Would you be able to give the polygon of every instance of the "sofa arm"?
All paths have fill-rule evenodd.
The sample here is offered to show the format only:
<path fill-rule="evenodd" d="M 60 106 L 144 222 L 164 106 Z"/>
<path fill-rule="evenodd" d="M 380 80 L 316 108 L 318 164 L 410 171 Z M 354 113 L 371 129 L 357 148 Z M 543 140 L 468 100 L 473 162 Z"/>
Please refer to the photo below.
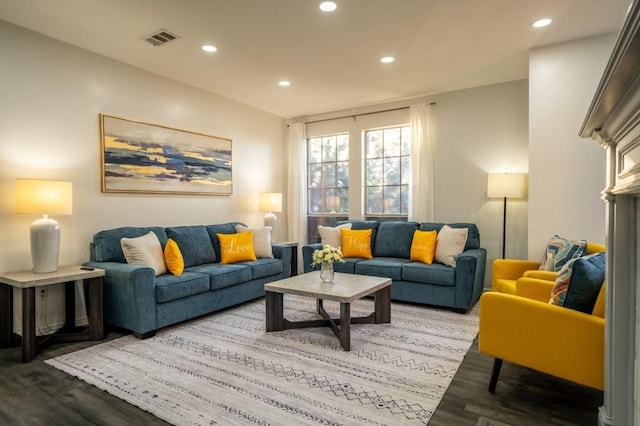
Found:
<path fill-rule="evenodd" d="M 556 282 L 542 279 L 537 279 L 528 277 L 524 277 L 516 280 L 516 296 L 525 297 L 529 299 L 536 300 L 544 303 L 548 303 L 551 297 L 551 292 Z"/>
<path fill-rule="evenodd" d="M 283 277 L 290 277 L 291 275 L 292 252 L 293 248 L 288 245 L 282 245 L 275 243 L 271 245 L 274 258 L 281 259 L 284 267 L 283 272 Z"/>
<path fill-rule="evenodd" d="M 481 296 L 483 289 L 486 264 L 486 249 L 482 248 L 470 249 L 465 251 L 457 257 L 455 271 L 455 285 L 456 289 L 455 302 L 456 308 L 467 310 L 473 306 Z"/>
<path fill-rule="evenodd" d="M 492 280 L 492 288 L 495 289 L 497 280 L 502 279 L 516 280 L 524 275 L 525 272 L 531 270 L 537 270 L 540 266 L 540 262 L 512 259 L 497 259 L 493 261 Z"/>
<path fill-rule="evenodd" d="M 84 265 L 105 270 L 104 284 L 105 320 L 110 324 L 141 334 L 157 329 L 156 299 L 155 288 L 155 271 L 150 267 L 114 262 L 101 262 L 91 261 Z"/>
<path fill-rule="evenodd" d="M 479 351 L 484 354 L 598 389 L 603 389 L 604 361 L 604 319 L 570 309 L 498 292 L 487 292 L 480 298 Z"/>
<path fill-rule="evenodd" d="M 311 267 L 312 257 L 314 251 L 322 248 L 322 243 L 314 243 L 312 244 L 306 245 L 302 247 L 303 265 L 303 272 L 306 273 L 313 271 L 313 268 Z"/>

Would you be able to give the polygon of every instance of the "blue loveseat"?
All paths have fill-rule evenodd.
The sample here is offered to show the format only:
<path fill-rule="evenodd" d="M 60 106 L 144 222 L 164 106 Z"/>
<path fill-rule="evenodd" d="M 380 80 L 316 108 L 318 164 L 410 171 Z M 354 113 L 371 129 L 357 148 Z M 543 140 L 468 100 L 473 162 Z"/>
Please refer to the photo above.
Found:
<path fill-rule="evenodd" d="M 394 221 L 385 222 L 358 220 L 338 221 L 336 225 L 351 223 L 353 230 L 372 229 L 371 246 L 373 259 L 347 258 L 345 263 L 334 263 L 334 271 L 339 272 L 392 278 L 391 298 L 395 300 L 447 307 L 457 312 L 466 312 L 476 304 L 483 290 L 486 261 L 486 250 L 480 247 L 480 235 L 477 226 L 471 223 L 460 223 L 448 224 L 453 228 L 468 228 L 468 235 L 464 251 L 457 258 L 455 267 L 437 263 L 428 264 L 410 261 L 410 252 L 414 231 L 419 230 L 426 231 L 439 230 L 445 225 L 441 223 L 398 222 Z M 304 273 L 310 272 L 313 251 L 322 247 L 320 243 L 305 245 L 302 249 Z"/>
<path fill-rule="evenodd" d="M 149 227 L 124 227 L 101 231 L 95 234 L 90 245 L 90 261 L 84 265 L 105 270 L 105 320 L 107 324 L 132 331 L 136 337 L 143 338 L 153 336 L 157 329 L 257 298 L 264 296 L 264 284 L 288 277 L 291 273 L 291 247 L 272 244 L 273 258 L 259 258 L 255 261 L 249 261 L 232 264 L 220 264 L 220 247 L 217 234 L 234 234 L 239 221 L 205 226 Z M 163 274 L 156 277 L 153 268 L 127 263 L 121 247 L 121 237 L 133 238 L 145 235 L 151 231 L 155 233 L 163 248 L 170 237 L 177 242 L 184 259 L 185 269 L 181 275 Z"/>

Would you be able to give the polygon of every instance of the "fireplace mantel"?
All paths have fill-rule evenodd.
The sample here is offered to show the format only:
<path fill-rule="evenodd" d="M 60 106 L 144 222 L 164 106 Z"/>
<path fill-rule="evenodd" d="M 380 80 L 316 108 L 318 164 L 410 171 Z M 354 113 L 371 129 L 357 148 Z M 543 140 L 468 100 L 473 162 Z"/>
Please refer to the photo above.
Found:
<path fill-rule="evenodd" d="M 633 0 L 612 54 L 579 133 L 581 137 L 593 139 L 606 150 L 607 172 L 602 198 L 606 206 L 606 224 L 607 300 L 605 322 L 605 380 L 604 401 L 599 413 L 600 426 L 619 425 L 640 425 L 640 361 L 636 354 L 640 353 L 640 319 L 638 255 L 640 251 L 638 243 L 638 232 L 640 219 L 640 0 Z"/>

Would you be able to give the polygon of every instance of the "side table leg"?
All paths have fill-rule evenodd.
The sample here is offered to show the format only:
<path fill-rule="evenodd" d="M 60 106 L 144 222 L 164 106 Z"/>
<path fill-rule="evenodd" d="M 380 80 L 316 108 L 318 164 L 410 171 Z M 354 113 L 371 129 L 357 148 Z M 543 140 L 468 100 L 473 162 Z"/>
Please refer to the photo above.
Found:
<path fill-rule="evenodd" d="M 89 298 L 87 308 L 87 314 L 89 322 L 89 340 L 100 340 L 104 339 L 104 317 L 103 312 L 104 308 L 103 301 L 103 277 L 95 277 L 87 280 Z"/>
<path fill-rule="evenodd" d="M 11 346 L 11 338 L 13 331 L 13 287 L 5 284 L 0 284 L 0 348 L 6 348 Z"/>
<path fill-rule="evenodd" d="M 283 305 L 283 294 L 275 292 L 265 291 L 265 312 L 266 330 L 267 332 L 284 330 Z"/>
<path fill-rule="evenodd" d="M 22 363 L 30 362 L 35 357 L 37 344 L 36 339 L 35 314 L 35 287 L 22 288 Z"/>
<path fill-rule="evenodd" d="M 345 351 L 350 351 L 350 330 L 351 322 L 350 307 L 350 303 L 344 303 L 340 302 L 340 321 L 339 340 L 342 346 Z"/>

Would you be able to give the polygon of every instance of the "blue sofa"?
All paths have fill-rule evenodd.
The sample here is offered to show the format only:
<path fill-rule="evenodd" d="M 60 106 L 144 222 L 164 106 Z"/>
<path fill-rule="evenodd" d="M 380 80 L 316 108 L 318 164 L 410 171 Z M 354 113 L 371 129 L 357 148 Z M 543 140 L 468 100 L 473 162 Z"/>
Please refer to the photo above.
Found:
<path fill-rule="evenodd" d="M 334 263 L 334 271 L 339 272 L 392 278 L 391 298 L 395 300 L 440 306 L 450 308 L 457 312 L 465 313 L 476 304 L 483 290 L 486 261 L 486 250 L 480 247 L 480 235 L 476 224 L 460 223 L 448 224 L 453 228 L 468 228 L 468 236 L 463 253 L 457 258 L 455 267 L 437 263 L 429 264 L 410 261 L 410 251 L 414 230 L 430 231 L 435 230 L 439 232 L 444 223 L 424 223 L 391 221 L 387 222 L 356 220 L 338 221 L 336 225 L 351 223 L 354 230 L 372 229 L 372 259 L 347 258 L 345 263 Z M 305 245 L 302 249 L 304 273 L 312 271 L 311 260 L 313 251 L 322 247 L 320 243 Z"/>
<path fill-rule="evenodd" d="M 149 227 L 125 227 L 101 231 L 95 234 L 90 245 L 90 260 L 86 266 L 104 269 L 106 273 L 104 280 L 105 296 L 104 314 L 106 324 L 132 331 L 140 339 L 153 336 L 157 329 L 264 296 L 264 284 L 288 277 L 291 273 L 291 247 L 272 244 L 273 258 L 259 258 L 255 261 L 226 264 L 218 263 L 221 257 L 217 234 L 232 234 L 236 232 L 235 228 L 239 221 L 205 226 Z M 169 237 L 177 242 L 184 259 L 185 269 L 181 275 L 164 274 L 156 277 L 153 268 L 126 263 L 120 241 L 124 237 L 132 238 L 145 235 L 153 230 L 164 248 Z"/>

